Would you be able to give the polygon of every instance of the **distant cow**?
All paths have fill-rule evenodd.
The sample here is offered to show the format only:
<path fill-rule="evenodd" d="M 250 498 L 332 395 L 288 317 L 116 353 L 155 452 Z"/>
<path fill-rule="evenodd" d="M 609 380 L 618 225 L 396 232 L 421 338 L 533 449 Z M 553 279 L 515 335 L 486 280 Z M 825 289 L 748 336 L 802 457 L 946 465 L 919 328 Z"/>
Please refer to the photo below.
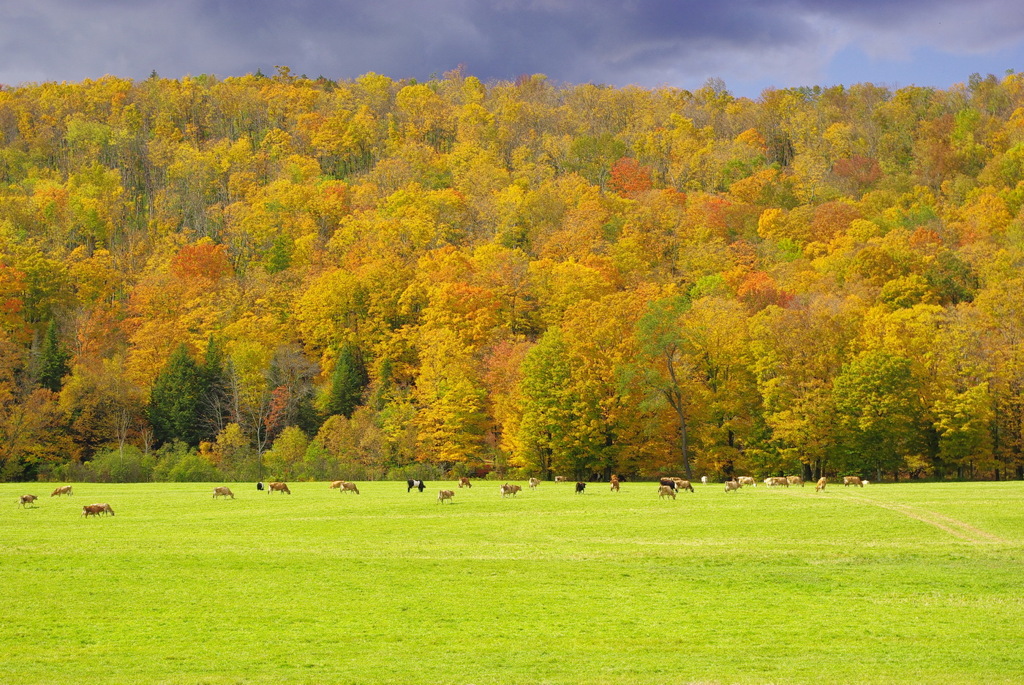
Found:
<path fill-rule="evenodd" d="M 741 486 L 748 486 L 756 487 L 756 482 L 754 478 L 749 476 L 741 476 L 735 479 Z"/>
<path fill-rule="evenodd" d="M 845 476 L 843 480 L 844 482 L 844 487 L 851 485 L 863 487 L 863 483 L 859 476 Z"/>
<path fill-rule="evenodd" d="M 38 497 L 30 494 L 26 494 L 19 497 L 19 503 L 23 508 L 28 504 L 33 504 Z"/>
<path fill-rule="evenodd" d="M 827 477 L 823 477 L 819 478 L 816 485 L 816 492 L 823 491 L 825 488 L 828 481 Z"/>
<path fill-rule="evenodd" d="M 863 480 L 862 483 L 862 487 L 867 485 L 871 483 L 870 482 L 869 480 Z"/>
<path fill-rule="evenodd" d="M 115 514 L 109 504 L 103 503 L 97 503 L 83 506 L 83 517 L 93 516 L 97 516 L 101 513 L 105 515 L 109 513 L 112 517 Z"/>
<path fill-rule="evenodd" d="M 538 478 L 532 477 L 529 480 L 529 487 L 532 489 L 536 489 L 536 487 L 540 484 L 540 480 Z"/>
<path fill-rule="evenodd" d="M 765 484 L 770 487 L 780 486 L 789 487 L 789 480 L 785 477 L 770 477 L 765 479 Z"/>
<path fill-rule="evenodd" d="M 283 482 L 271 482 L 267 484 L 267 490 L 268 494 L 274 491 L 278 491 L 286 493 L 291 494 L 287 484 Z"/>
<path fill-rule="evenodd" d="M 676 489 L 668 485 L 659 485 L 659 498 L 670 497 L 674 500 L 676 497 Z"/>
<path fill-rule="evenodd" d="M 517 493 L 522 490 L 521 486 L 513 484 L 505 483 L 499 489 L 502 497 L 506 497 L 508 495 L 516 496 Z"/>
<path fill-rule="evenodd" d="M 706 485 L 708 482 L 708 477 L 705 475 L 701 477 L 701 480 L 702 484 Z"/>
<path fill-rule="evenodd" d="M 360 494 L 357 486 L 354 482 L 342 481 L 341 492 L 353 492 L 358 495 Z"/>
<path fill-rule="evenodd" d="M 669 487 L 674 490 L 677 488 L 676 481 L 672 478 L 660 478 L 659 483 L 660 486 L 665 486 Z"/>
<path fill-rule="evenodd" d="M 559 482 L 567 482 L 567 477 L 563 476 L 555 476 L 554 481 L 554 482 L 558 483 Z"/>
<path fill-rule="evenodd" d="M 741 483 L 736 480 L 725 481 L 725 492 L 727 493 L 731 491 L 738 491 L 742 487 L 742 483 Z"/>
<path fill-rule="evenodd" d="M 576 494 L 583 494 L 585 490 L 586 482 L 578 481 L 575 486 L 575 490 Z"/>
<path fill-rule="evenodd" d="M 689 481 L 679 478 L 675 477 L 671 479 L 675 482 L 677 492 L 678 490 L 688 490 L 691 492 L 695 492 L 692 485 Z"/>
<path fill-rule="evenodd" d="M 613 474 L 610 479 L 610 491 L 620 491 L 620 482 L 618 476 Z"/>
<path fill-rule="evenodd" d="M 51 497 L 55 496 L 68 495 L 72 495 L 72 485 L 66 485 L 64 486 L 59 486 L 51 493 Z"/>
<path fill-rule="evenodd" d="M 792 475 L 794 476 L 788 476 L 787 479 L 789 485 L 799 485 L 802 487 L 804 486 L 804 482 L 801 476 Z"/>
<path fill-rule="evenodd" d="M 228 497 L 230 496 L 233 500 L 234 496 L 232 492 L 229 487 L 223 486 L 219 486 L 214 488 L 213 493 L 213 498 L 217 498 L 219 496 Z"/>
<path fill-rule="evenodd" d="M 345 481 L 340 480 L 336 480 L 336 481 L 331 482 L 329 486 L 329 489 L 340 489 L 344 483 Z"/>
<path fill-rule="evenodd" d="M 472 488 L 472 484 L 468 477 L 460 477 L 459 479 L 458 486 L 460 489 L 464 487 Z M 441 491 L 444 492 L 446 491 Z"/>
<path fill-rule="evenodd" d="M 407 482 L 407 492 L 409 492 L 414 488 L 418 489 L 422 493 L 426 486 L 422 480 L 408 479 Z"/>
<path fill-rule="evenodd" d="M 438 497 L 438 503 L 442 503 L 446 500 L 453 503 L 454 491 L 450 490 L 440 490 Z"/>

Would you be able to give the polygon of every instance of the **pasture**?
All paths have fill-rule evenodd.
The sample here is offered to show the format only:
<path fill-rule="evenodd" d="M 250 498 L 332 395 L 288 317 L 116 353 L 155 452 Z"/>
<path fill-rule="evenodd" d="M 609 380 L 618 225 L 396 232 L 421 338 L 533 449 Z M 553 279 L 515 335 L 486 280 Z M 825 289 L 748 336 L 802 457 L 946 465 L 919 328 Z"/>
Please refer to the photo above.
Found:
<path fill-rule="evenodd" d="M 0 572 L 5 610 L 0 629 L 0 682 L 10 685 L 53 683 L 151 683 L 174 684 L 298 683 L 1018 683 L 1024 680 L 1024 482 L 870 485 L 865 488 L 748 488 L 725 494 L 722 484 L 696 485 L 696 492 L 660 500 L 657 484 L 622 482 L 620 493 L 593 482 L 578 496 L 572 483 L 550 483 L 502 499 L 497 482 L 475 481 L 471 490 L 450 482 L 431 482 L 422 494 L 399 482 L 359 482 L 359 495 L 329 489 L 327 483 L 289 483 L 293 494 L 257 492 L 253 484 L 229 483 L 236 499 L 212 498 L 213 484 L 75 484 L 73 497 L 49 497 L 54 484 L 0 483 Z M 117 516 L 82 518 L 82 505 L 108 501 Z M 35 506 L 18 507 L 19 495 L 40 494 Z M 441 488 L 455 490 L 453 503 L 436 502 Z"/>

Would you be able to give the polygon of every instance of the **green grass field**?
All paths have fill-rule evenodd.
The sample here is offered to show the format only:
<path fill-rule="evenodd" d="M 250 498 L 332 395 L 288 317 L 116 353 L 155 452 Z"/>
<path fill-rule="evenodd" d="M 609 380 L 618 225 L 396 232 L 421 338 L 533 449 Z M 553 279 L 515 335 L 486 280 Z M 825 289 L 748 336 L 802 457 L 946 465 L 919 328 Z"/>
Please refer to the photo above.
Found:
<path fill-rule="evenodd" d="M 656 484 L 625 483 L 617 494 L 605 484 L 589 484 L 585 495 L 574 495 L 572 483 L 548 483 L 502 500 L 495 482 L 475 481 L 472 490 L 433 482 L 425 493 L 407 492 L 405 482 L 360 483 L 360 496 L 328 489 L 326 483 L 290 483 L 293 495 L 258 493 L 252 484 L 231 484 L 236 500 L 212 500 L 212 484 L 76 484 L 73 497 L 49 497 L 53 484 L 0 484 L 0 588 L 5 606 L 0 627 L 0 684 L 47 683 L 691 683 L 1024 683 L 1024 482 L 873 485 L 863 488 L 748 488 L 726 495 L 721 485 L 700 486 L 674 501 L 658 499 Z M 82 519 L 81 505 L 108 501 L 117 516 Z M 454 505 L 436 503 L 440 487 L 456 490 Z M 19 494 L 41 495 L 34 509 L 17 506 Z"/>

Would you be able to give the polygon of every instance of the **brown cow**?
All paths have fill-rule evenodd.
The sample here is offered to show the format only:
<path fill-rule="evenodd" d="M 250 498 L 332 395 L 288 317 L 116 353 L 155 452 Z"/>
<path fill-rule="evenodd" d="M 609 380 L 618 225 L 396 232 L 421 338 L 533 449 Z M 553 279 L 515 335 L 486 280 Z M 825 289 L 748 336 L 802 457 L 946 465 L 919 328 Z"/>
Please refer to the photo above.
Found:
<path fill-rule="evenodd" d="M 617 475 L 613 474 L 610 479 L 610 491 L 620 491 L 620 483 L 619 479 Z"/>
<path fill-rule="evenodd" d="M 754 478 L 749 476 L 741 476 L 735 479 L 741 486 L 748 486 L 756 487 L 756 482 Z"/>
<path fill-rule="evenodd" d="M 282 482 L 269 482 L 267 488 L 268 495 L 273 491 L 280 491 L 289 494 L 291 494 L 289 489 L 286 483 Z"/>
<path fill-rule="evenodd" d="M 789 482 L 788 478 L 784 477 L 767 477 L 764 482 L 770 487 L 780 486 L 789 487 Z"/>
<path fill-rule="evenodd" d="M 688 490 L 691 492 L 695 492 L 694 489 L 689 481 L 676 477 L 672 478 L 676 485 L 676 490 Z"/>
<path fill-rule="evenodd" d="M 341 492 L 350 491 L 356 494 L 360 494 L 358 488 L 356 484 L 352 482 L 343 481 L 341 487 Z"/>
<path fill-rule="evenodd" d="M 103 503 L 96 503 L 98 504 L 87 505 L 83 506 L 83 516 L 86 517 L 91 516 L 97 516 L 101 513 L 105 515 L 108 513 L 112 516 L 115 514 L 109 504 Z"/>
<path fill-rule="evenodd" d="M 567 482 L 567 477 L 563 476 L 555 476 L 554 481 L 554 482 L 558 483 L 559 482 Z"/>
<path fill-rule="evenodd" d="M 538 478 L 532 477 L 529 480 L 529 487 L 532 489 L 536 489 L 536 487 L 540 484 L 540 480 Z"/>
<path fill-rule="evenodd" d="M 801 476 L 792 475 L 794 476 L 788 476 L 787 479 L 789 485 L 799 485 L 802 487 L 804 486 L 804 482 Z"/>
<path fill-rule="evenodd" d="M 844 480 L 844 487 L 852 485 L 863 487 L 863 483 L 860 477 L 856 476 L 845 476 L 843 480 Z"/>
<path fill-rule="evenodd" d="M 472 488 L 472 485 L 468 477 L 460 477 L 459 479 L 458 486 L 460 489 L 464 487 Z"/>
<path fill-rule="evenodd" d="M 743 486 L 740 482 L 736 480 L 725 481 L 725 492 L 727 493 L 731 491 L 737 491 Z"/>
<path fill-rule="evenodd" d="M 454 491 L 450 490 L 440 490 L 438 497 L 438 503 L 442 503 L 446 500 L 453 503 Z"/>
<path fill-rule="evenodd" d="M 23 508 L 27 504 L 33 504 L 38 497 L 30 494 L 26 494 L 19 497 L 19 503 Z"/>
<path fill-rule="evenodd" d="M 51 497 L 55 496 L 68 495 L 72 495 L 72 485 L 66 485 L 64 486 L 59 486 L 51 493 Z"/>
<path fill-rule="evenodd" d="M 816 492 L 823 491 L 825 488 L 828 481 L 827 477 L 823 477 L 819 478 L 816 485 Z"/>
<path fill-rule="evenodd" d="M 676 497 L 676 489 L 668 485 L 659 485 L 659 498 L 670 497 L 674 500 Z"/>
<path fill-rule="evenodd" d="M 522 489 L 520 485 L 510 484 L 506 483 L 500 487 L 501 496 L 504 497 L 507 495 L 511 495 L 514 497 Z"/>
<path fill-rule="evenodd" d="M 233 493 L 229 487 L 223 486 L 219 486 L 214 488 L 213 494 L 213 498 L 217 498 L 219 496 L 227 497 L 229 496 L 234 499 Z"/>
<path fill-rule="evenodd" d="M 343 485 L 345 481 L 341 480 L 336 480 L 338 481 L 334 481 L 329 485 L 329 489 L 340 489 Z"/>

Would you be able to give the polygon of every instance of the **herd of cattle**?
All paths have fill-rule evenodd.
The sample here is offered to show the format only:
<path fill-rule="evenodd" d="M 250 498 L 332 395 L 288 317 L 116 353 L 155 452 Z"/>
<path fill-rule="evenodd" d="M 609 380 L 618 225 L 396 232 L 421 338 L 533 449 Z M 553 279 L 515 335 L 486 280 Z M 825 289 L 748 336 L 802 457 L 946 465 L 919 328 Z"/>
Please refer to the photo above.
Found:
<path fill-rule="evenodd" d="M 679 491 L 696 492 L 690 481 L 677 477 L 660 478 L 658 492 L 659 498 L 675 499 Z M 799 476 L 767 477 L 763 482 L 768 487 L 804 486 L 804 480 Z M 743 486 L 758 487 L 755 479 L 749 476 L 735 476 L 724 483 L 726 493 L 740 490 Z M 115 514 L 107 502 L 83 506 L 82 517 Z M 290 495 L 291 491 L 285 482 L 274 481 L 265 484 L 261 482 L 256 485 L 258 490 L 266 490 L 268 494 L 276 491 Z M 349 492 L 360 494 L 356 483 L 340 480 L 329 483 L 329 489 L 338 489 L 340 493 Z M 514 497 L 523 490 L 521 486 L 505 482 L 499 488 L 501 498 Z M 235 499 L 232 490 L 224 485 L 213 488 L 213 499 L 220 497 Z M 843 484 L 863 487 L 870 482 L 857 476 L 844 476 Z M 423 480 L 408 479 L 407 493 L 415 489 L 422 493 L 427 486 Z M 438 503 L 448 502 L 453 504 L 454 490 L 441 489 L 437 498 Z M 74 494 L 71 484 L 57 487 L 50 497 Z M 19 506 L 26 507 L 39 499 L 36 495 L 27 494 L 19 496 Z M 610 481 L 611 491 L 616 492 L 620 490 L 620 478 L 612 474 Z M 828 483 L 828 477 L 821 477 L 816 484 L 816 492 L 823 491 Z M 587 482 L 576 481 L 575 494 L 584 494 Z M 473 487 L 469 478 L 461 477 L 458 482 L 458 488 Z M 537 488 L 541 482 L 538 478 L 530 478 L 528 483 L 531 490 Z M 555 476 L 555 483 L 568 482 L 564 476 Z M 708 481 L 706 476 L 700 479 L 705 486 Z"/>

